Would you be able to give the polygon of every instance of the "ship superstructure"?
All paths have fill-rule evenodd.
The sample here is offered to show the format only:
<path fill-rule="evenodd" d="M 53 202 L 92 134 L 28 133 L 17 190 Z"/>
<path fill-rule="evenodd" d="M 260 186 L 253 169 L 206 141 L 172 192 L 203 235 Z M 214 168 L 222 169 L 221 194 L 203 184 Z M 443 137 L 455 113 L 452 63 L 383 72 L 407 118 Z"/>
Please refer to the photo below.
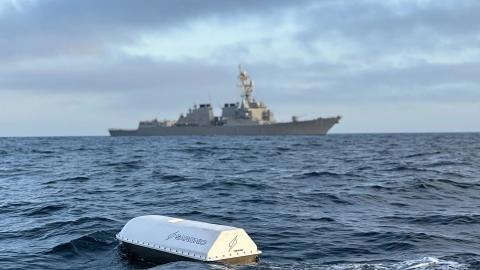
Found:
<path fill-rule="evenodd" d="M 246 71 L 239 67 L 240 73 L 238 77 L 239 82 L 238 85 L 242 91 L 242 98 L 241 102 L 233 103 L 225 103 L 222 109 L 222 114 L 219 118 L 214 116 L 212 106 L 209 104 L 204 104 L 196 105 L 188 111 L 186 115 L 181 114 L 179 119 L 174 124 L 177 126 L 203 126 L 214 125 L 219 126 L 228 125 L 232 126 L 245 125 L 252 125 L 273 124 L 275 121 L 273 114 L 266 106 L 263 102 L 257 102 L 252 95 L 254 83 Z"/>

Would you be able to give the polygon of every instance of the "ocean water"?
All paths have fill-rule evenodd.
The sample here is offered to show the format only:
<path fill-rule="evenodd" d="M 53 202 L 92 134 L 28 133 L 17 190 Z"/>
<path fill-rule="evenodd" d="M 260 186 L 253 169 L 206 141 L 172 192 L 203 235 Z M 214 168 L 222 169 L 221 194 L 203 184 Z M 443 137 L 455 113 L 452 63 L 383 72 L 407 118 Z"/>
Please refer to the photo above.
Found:
<path fill-rule="evenodd" d="M 82 137 L 32 138 L 0 138 L 0 269 L 327 269 L 480 269 L 480 133 L 462 134 L 419 134 L 329 135 L 322 137 L 174 137 L 142 138 Z M 155 266 L 141 260 L 128 258 L 114 236 L 130 218 L 146 214 L 160 214 L 245 228 L 263 252 L 259 264 L 244 266 L 231 266 L 191 262 L 178 262 Z"/>

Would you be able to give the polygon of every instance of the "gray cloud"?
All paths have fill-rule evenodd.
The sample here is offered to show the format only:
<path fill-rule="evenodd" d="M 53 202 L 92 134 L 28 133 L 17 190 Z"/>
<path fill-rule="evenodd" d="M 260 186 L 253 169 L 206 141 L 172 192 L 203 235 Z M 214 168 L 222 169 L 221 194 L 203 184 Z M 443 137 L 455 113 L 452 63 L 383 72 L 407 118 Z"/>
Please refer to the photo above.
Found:
<path fill-rule="evenodd" d="M 375 61 L 383 57 L 393 55 L 401 55 L 406 58 L 419 55 L 428 61 L 428 54 L 435 51 L 452 54 L 452 55 L 466 49 L 478 48 L 480 44 L 480 2 L 471 0 L 464 1 L 404 1 L 393 4 L 389 1 L 336 1 L 322 2 L 309 9 L 299 11 L 304 29 L 296 37 L 308 47 L 315 41 L 326 42 L 336 41 L 340 46 L 346 43 L 355 48 L 355 54 L 347 55 L 345 61 Z"/>
<path fill-rule="evenodd" d="M 480 2 L 472 0 L 456 1 L 281 1 L 255 0 L 233 1 L 215 0 L 143 1 L 109 0 L 62 1 L 47 0 L 21 2 L 20 8 L 6 5 L 0 15 L 0 92 L 21 92 L 25 95 L 47 93 L 75 96 L 84 93 L 102 96 L 101 100 L 112 98 L 112 102 L 101 109 L 105 112 L 109 110 L 135 112 L 143 116 L 167 109 L 169 117 L 193 102 L 219 103 L 237 98 L 238 93 L 235 89 L 236 64 L 243 62 L 253 75 L 257 86 L 257 96 L 275 108 L 294 109 L 308 108 L 312 114 L 317 106 L 325 107 L 335 105 L 343 108 L 393 102 L 417 103 L 428 102 L 431 112 L 435 108 L 431 103 L 469 104 L 468 109 L 480 103 L 480 77 L 477 73 L 480 67 Z M 210 54 L 202 57 L 188 57 L 167 60 L 149 55 L 137 56 L 125 52 L 121 47 L 138 45 L 141 35 L 152 33 L 160 36 L 176 30 L 182 36 L 189 36 L 192 24 L 214 19 L 220 25 L 246 25 L 251 21 L 260 21 L 261 29 L 245 28 L 245 31 L 261 31 L 264 36 L 216 47 Z M 269 35 L 283 26 L 286 20 L 295 31 Z M 222 38 L 224 33 L 213 30 L 201 39 Z M 235 31 L 226 27 L 223 31 Z"/>
<path fill-rule="evenodd" d="M 127 0 L 111 0 L 97 1 L 93 0 L 73 1 L 44 0 L 46 1 L 24 2 L 20 9 L 9 7 L 5 13 L 0 15 L 0 54 L 4 60 L 8 58 L 23 58 L 71 55 L 89 55 L 106 54 L 112 45 L 134 42 L 143 31 L 158 31 L 163 29 L 181 27 L 186 23 L 211 17 L 221 17 L 225 18 L 247 16 L 253 13 L 270 14 L 294 5 L 294 1 L 280 0 L 274 2 L 264 0 L 224 1 L 220 0 L 202 1 L 190 0 L 168 1 L 155 1 L 141 0 L 132 2 Z"/>

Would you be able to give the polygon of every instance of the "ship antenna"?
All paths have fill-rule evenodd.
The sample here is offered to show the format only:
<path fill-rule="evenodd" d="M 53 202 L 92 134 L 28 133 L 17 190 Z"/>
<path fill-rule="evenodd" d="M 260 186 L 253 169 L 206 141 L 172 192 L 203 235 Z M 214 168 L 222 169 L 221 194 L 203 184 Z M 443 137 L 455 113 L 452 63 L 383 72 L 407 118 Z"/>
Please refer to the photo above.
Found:
<path fill-rule="evenodd" d="M 237 86 L 241 87 L 242 92 L 242 107 L 244 107 L 248 108 L 250 103 L 252 102 L 251 97 L 252 99 L 251 95 L 253 91 L 253 85 L 254 85 L 253 81 L 244 69 L 242 67 L 240 63 L 239 68 L 239 85 Z"/>

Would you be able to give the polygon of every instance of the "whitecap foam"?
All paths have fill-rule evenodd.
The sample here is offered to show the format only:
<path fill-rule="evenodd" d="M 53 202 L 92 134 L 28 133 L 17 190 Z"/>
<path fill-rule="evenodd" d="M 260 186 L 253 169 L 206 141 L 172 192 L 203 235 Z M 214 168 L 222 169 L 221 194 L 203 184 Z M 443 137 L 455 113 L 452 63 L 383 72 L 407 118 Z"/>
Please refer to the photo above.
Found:
<path fill-rule="evenodd" d="M 366 263 L 362 264 L 346 264 L 332 265 L 322 269 L 329 270 L 366 270 L 364 269 L 373 270 L 465 270 L 469 269 L 467 265 L 453 261 L 439 259 L 434 257 L 425 257 L 421 259 L 409 260 L 397 263 L 387 264 L 370 264 Z"/>
<path fill-rule="evenodd" d="M 317 270 L 465 270 L 469 269 L 468 265 L 453 261 L 439 259 L 434 257 L 423 257 L 425 258 L 409 260 L 395 263 L 350 263 L 340 264 L 324 265 L 304 263 L 292 264 L 286 264 L 278 265 L 266 262 L 261 263 L 255 268 L 262 269 L 285 269 L 292 270 L 290 269 Z"/>
<path fill-rule="evenodd" d="M 445 269 L 446 270 L 457 269 L 459 270 L 468 269 L 467 265 L 456 262 L 455 261 L 443 260 L 433 257 L 425 257 L 418 260 L 410 260 L 396 264 L 394 269 L 411 270 L 425 270 L 436 269 L 441 270 Z"/>

